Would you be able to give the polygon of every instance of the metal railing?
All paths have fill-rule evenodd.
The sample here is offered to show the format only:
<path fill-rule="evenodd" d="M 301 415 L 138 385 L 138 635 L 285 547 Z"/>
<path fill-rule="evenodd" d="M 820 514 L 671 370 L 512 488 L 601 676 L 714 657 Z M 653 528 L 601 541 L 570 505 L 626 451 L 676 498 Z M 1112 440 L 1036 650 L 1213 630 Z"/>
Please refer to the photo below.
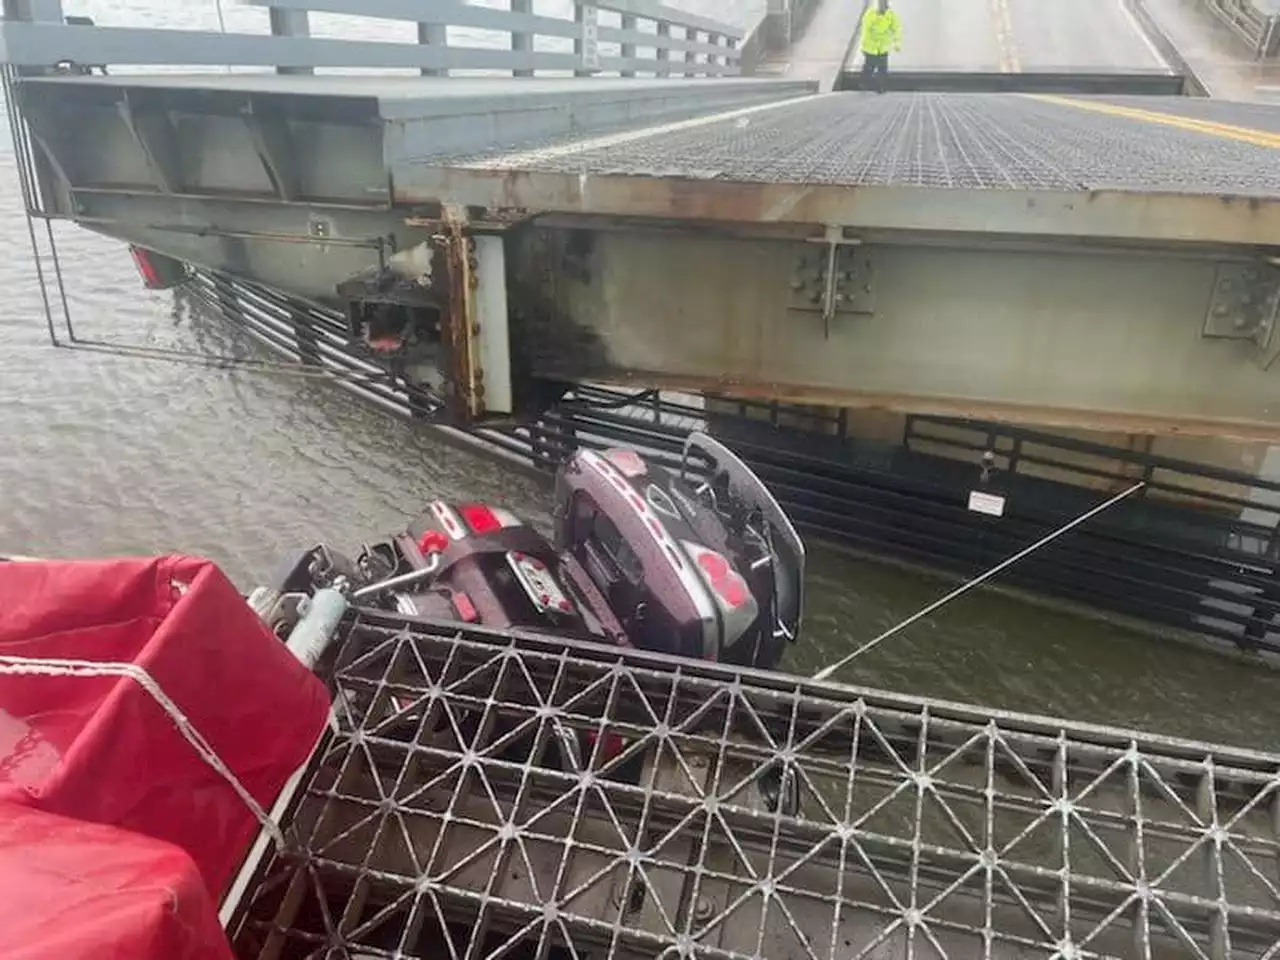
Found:
<path fill-rule="evenodd" d="M 263 858 L 228 928 L 239 957 L 501 958 L 861 960 L 866 957 L 1094 960 L 1105 957 L 1275 960 L 1280 905 L 1274 867 L 1280 854 L 1280 756 L 953 704 L 625 650 L 428 623 L 362 610 L 344 628 L 333 681 L 338 729 L 316 754 L 286 822 L 289 848 Z"/>
<path fill-rule="evenodd" d="M 1280 13 L 1259 9 L 1256 0 L 1203 0 L 1208 10 L 1226 25 L 1252 48 L 1255 57 L 1260 59 L 1280 55 Z"/>
<path fill-rule="evenodd" d="M 547 13 L 535 10 L 542 0 L 509 0 L 506 8 L 481 7 L 459 0 L 247 0 L 248 4 L 269 11 L 270 34 L 95 26 L 64 17 L 60 0 L 4 0 L 5 21 L 0 24 L 0 62 L 24 69 L 100 65 L 275 68 L 279 73 L 311 73 L 318 69 L 413 69 L 430 76 L 446 76 L 453 70 L 484 70 L 524 77 L 551 71 L 579 76 L 722 76 L 740 73 L 742 29 L 650 0 L 547 0 Z M 312 13 L 348 15 L 417 25 L 417 44 L 312 36 Z M 450 28 L 494 31 L 507 37 L 506 46 L 457 45 Z"/>

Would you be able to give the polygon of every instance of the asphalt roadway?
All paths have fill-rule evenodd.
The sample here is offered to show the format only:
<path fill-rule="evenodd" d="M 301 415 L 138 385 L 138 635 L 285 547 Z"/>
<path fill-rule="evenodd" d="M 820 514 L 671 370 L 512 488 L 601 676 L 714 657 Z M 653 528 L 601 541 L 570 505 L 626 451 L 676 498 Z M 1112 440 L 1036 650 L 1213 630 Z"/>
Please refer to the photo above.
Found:
<path fill-rule="evenodd" d="M 1012 72 L 1035 71 L 1076 72 L 1168 70 L 1122 0 L 893 0 L 903 26 L 903 51 L 890 59 L 891 69 L 982 72 Z M 850 66 L 860 67 L 861 57 L 855 52 Z"/>

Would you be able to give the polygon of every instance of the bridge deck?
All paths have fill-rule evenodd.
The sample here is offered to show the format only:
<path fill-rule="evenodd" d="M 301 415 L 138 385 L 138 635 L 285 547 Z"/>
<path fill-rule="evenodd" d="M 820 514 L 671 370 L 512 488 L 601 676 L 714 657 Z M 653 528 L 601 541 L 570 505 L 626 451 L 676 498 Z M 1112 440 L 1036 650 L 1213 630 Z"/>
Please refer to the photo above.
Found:
<path fill-rule="evenodd" d="M 555 143 L 442 161 L 479 169 L 561 172 L 782 184 L 917 186 L 964 189 L 1105 190 L 1272 198 L 1280 195 L 1280 108 L 1205 101 L 925 94 L 875 96 L 849 93 L 810 97 L 800 102 L 732 112 L 724 118 L 660 128 L 643 135 Z"/>
<path fill-rule="evenodd" d="M 334 682 L 343 728 L 317 757 L 290 820 L 297 847 L 262 866 L 231 927 L 240 957 L 309 956 L 318 951 L 361 957 L 548 957 L 850 960 L 860 957 L 1145 957 L 1273 960 L 1280 913 L 1275 875 L 1280 757 L 747 671 L 529 637 L 516 638 L 363 614 L 348 635 Z"/>
<path fill-rule="evenodd" d="M 1271 206 L 1280 196 L 1280 106 L 1180 98 L 965 94 L 814 94 L 812 83 L 740 79 L 700 81 L 696 99 L 679 80 L 477 80 L 205 74 L 190 76 L 40 78 L 23 81 L 19 93 L 26 113 L 79 191 L 138 180 L 85 153 L 76 132 L 90 120 L 115 137 L 119 103 L 184 119 L 236 116 L 246 98 L 284 120 L 344 124 L 344 148 L 306 159 L 329 169 L 324 182 L 379 181 L 392 187 L 381 202 L 410 205 L 442 201 L 531 211 L 755 221 L 788 221 L 870 228 L 1109 236 L 1146 240 L 1273 243 L 1278 229 Z M 175 171 L 191 193 L 205 194 L 188 169 Z M 361 172 L 343 168 L 358 143 Z M 127 144 L 112 154 L 136 166 Z M 196 166 L 178 155 L 173 164 Z"/>
<path fill-rule="evenodd" d="M 395 173 L 402 199 L 412 202 L 447 193 L 460 203 L 572 213 L 757 222 L 795 222 L 860 229 L 1105 237 L 1146 242 L 1273 243 L 1280 230 L 1280 107 L 1171 98 L 1112 98 L 1040 95 L 831 93 L 607 136 L 584 136 L 453 155 L 425 156 L 399 165 Z"/>

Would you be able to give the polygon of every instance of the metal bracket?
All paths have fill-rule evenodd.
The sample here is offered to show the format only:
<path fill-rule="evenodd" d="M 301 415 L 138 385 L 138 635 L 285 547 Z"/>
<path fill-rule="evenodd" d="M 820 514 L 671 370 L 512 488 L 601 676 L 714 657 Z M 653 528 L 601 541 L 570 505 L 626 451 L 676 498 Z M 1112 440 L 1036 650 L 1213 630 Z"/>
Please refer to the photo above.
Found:
<path fill-rule="evenodd" d="M 788 307 L 792 311 L 822 314 L 825 338 L 830 339 L 831 323 L 837 315 L 870 315 L 874 313 L 873 271 L 870 252 L 863 247 L 861 239 L 845 238 L 841 228 L 828 228 L 826 236 L 819 240 L 810 241 L 813 246 L 802 251 L 796 258 L 790 282 L 791 292 Z"/>
<path fill-rule="evenodd" d="M 326 217 L 312 215 L 308 222 L 308 235 L 310 239 L 318 244 L 319 253 L 327 253 L 330 248 L 328 241 L 333 238 L 334 232 L 332 220 Z"/>
<path fill-rule="evenodd" d="M 50 123 L 39 110 L 22 110 L 33 143 L 39 152 L 37 160 L 42 160 L 53 182 L 49 186 L 55 196 L 46 198 L 40 196 L 41 191 L 37 189 L 32 197 L 27 198 L 29 208 L 43 212 L 59 211 L 71 217 L 80 211 L 76 209 L 74 171 L 64 162 L 66 158 L 59 153 L 60 142 L 56 125 Z"/>
<path fill-rule="evenodd" d="M 1259 349 L 1261 365 L 1266 369 L 1274 363 L 1280 350 L 1272 346 L 1277 322 L 1280 317 L 1280 270 L 1264 264 L 1238 263 L 1223 263 L 1218 266 L 1203 331 L 1204 337 L 1250 341 Z"/>
<path fill-rule="evenodd" d="M 432 286 L 442 299 L 441 336 L 444 348 L 447 403 L 455 422 L 473 423 L 482 416 L 484 409 L 482 377 L 475 341 L 474 291 L 478 284 L 473 240 L 466 234 L 467 220 L 465 208 L 446 206 L 443 212 L 442 232 L 431 239 L 439 254 L 436 263 L 444 268 L 434 271 Z"/>
<path fill-rule="evenodd" d="M 581 26 L 580 54 L 582 71 L 590 73 L 599 72 L 601 68 L 599 46 L 599 9 L 594 3 L 580 3 L 577 7 L 577 17 Z"/>
<path fill-rule="evenodd" d="M 181 154 L 175 129 L 169 114 L 164 108 L 154 103 L 137 103 L 126 89 L 116 105 L 122 120 L 142 153 L 155 185 L 162 193 L 170 195 L 182 192 L 184 186 Z"/>
<path fill-rule="evenodd" d="M 513 410 L 504 238 L 500 235 L 473 235 L 464 207 L 444 206 L 442 232 L 431 239 L 439 254 L 435 263 L 445 269 L 433 272 L 432 285 L 442 298 L 441 331 L 447 365 L 448 399 L 456 421 L 470 425 L 488 417 L 510 415 Z"/>
<path fill-rule="evenodd" d="M 250 98 L 240 112 L 252 141 L 256 152 L 278 198 L 285 203 L 298 203 L 302 193 L 297 154 L 287 121 L 281 116 L 272 115 L 270 109 L 264 109 L 258 101 Z"/>

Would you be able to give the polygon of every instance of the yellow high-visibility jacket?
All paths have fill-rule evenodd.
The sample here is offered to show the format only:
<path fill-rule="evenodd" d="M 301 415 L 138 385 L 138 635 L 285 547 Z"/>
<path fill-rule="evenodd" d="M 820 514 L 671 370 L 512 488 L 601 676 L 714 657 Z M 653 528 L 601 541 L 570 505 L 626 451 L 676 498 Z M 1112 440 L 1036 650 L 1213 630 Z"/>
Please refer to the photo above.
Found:
<path fill-rule="evenodd" d="M 861 49 L 864 54 L 878 55 L 901 50 L 901 26 L 896 12 L 892 10 L 882 12 L 873 4 L 866 11 L 863 17 L 861 29 Z"/>

